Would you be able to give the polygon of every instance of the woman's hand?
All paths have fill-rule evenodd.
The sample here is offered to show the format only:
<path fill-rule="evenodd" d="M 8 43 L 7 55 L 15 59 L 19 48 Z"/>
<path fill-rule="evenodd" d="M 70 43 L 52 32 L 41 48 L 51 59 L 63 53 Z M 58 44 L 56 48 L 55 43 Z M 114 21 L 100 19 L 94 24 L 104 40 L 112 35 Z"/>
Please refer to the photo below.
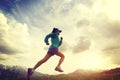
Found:
<path fill-rule="evenodd" d="M 46 45 L 49 45 L 49 43 L 46 43 Z"/>
<path fill-rule="evenodd" d="M 63 37 L 61 37 L 61 40 L 63 40 Z"/>

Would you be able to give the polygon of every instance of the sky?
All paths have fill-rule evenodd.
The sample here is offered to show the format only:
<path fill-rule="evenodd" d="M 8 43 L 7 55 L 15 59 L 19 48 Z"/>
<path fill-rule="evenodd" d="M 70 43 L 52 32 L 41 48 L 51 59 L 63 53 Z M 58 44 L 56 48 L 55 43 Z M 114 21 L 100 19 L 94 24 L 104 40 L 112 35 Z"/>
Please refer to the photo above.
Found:
<path fill-rule="evenodd" d="M 118 0 L 66 0 L 60 1 L 62 0 L 1 0 L 0 3 L 0 64 L 9 65 L 17 65 L 27 67 L 32 67 L 40 60 L 45 56 L 49 47 L 49 46 L 45 45 L 44 40 L 45 36 L 50 33 L 54 27 L 56 27 L 62 30 L 62 33 L 59 35 L 63 37 L 63 42 L 59 49 L 65 56 L 65 59 L 61 67 L 63 68 L 65 74 L 66 73 L 70 73 L 76 70 L 76 69 L 95 70 L 103 70 L 108 69 L 115 68 L 120 66 L 120 57 L 119 59 L 120 53 L 120 35 L 119 37 L 120 31 L 120 15 L 119 17 L 120 12 L 119 10 L 120 4 L 119 6 L 120 1 Z M 57 56 L 53 56 L 45 63 L 39 67 L 36 71 L 38 71 L 42 73 L 53 74 L 60 74 L 57 72 L 53 70 L 56 66 L 60 58 Z"/>

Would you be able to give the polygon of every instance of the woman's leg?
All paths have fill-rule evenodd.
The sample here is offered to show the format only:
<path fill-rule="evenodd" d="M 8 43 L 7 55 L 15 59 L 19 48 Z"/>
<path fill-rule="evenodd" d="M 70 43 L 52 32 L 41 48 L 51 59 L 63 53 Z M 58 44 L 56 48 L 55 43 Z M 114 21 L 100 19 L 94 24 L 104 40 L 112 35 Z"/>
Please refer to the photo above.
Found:
<path fill-rule="evenodd" d="M 35 71 L 39 66 L 47 61 L 52 55 L 48 54 L 46 54 L 44 58 L 37 63 L 33 68 L 33 71 Z"/>
<path fill-rule="evenodd" d="M 63 62 L 65 57 L 64 54 L 58 51 L 56 54 L 56 55 L 61 57 L 55 70 L 60 71 L 58 72 L 63 72 L 60 67 L 62 63 Z"/>

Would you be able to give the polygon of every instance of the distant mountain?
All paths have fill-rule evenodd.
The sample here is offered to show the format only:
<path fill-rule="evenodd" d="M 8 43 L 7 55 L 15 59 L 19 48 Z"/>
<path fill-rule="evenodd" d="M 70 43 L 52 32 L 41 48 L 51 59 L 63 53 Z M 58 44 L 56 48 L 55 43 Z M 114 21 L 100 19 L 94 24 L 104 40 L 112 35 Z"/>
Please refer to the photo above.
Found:
<path fill-rule="evenodd" d="M 120 80 L 120 68 L 114 68 L 116 69 L 105 70 L 100 72 L 92 71 L 85 70 L 79 69 L 73 72 L 68 74 L 70 76 L 72 76 L 75 77 L 73 76 L 78 77 L 85 77 L 86 79 L 89 78 L 91 80 Z M 79 80 L 81 80 L 80 78 Z"/>
<path fill-rule="evenodd" d="M 114 68 L 116 69 L 107 70 L 102 73 L 109 74 L 120 74 L 120 68 Z"/>
<path fill-rule="evenodd" d="M 117 76 L 115 77 L 120 76 L 120 68 L 114 68 L 116 69 L 112 69 L 104 71 L 100 73 L 102 77 L 103 76 L 110 77 Z"/>
<path fill-rule="evenodd" d="M 97 72 L 94 71 L 86 70 L 80 69 L 78 69 L 73 72 L 68 74 L 71 75 L 87 75 L 92 74 Z"/>
<path fill-rule="evenodd" d="M 36 72 L 32 75 L 31 80 L 120 80 L 120 68 L 114 68 L 116 69 L 107 70 L 100 72 L 89 71 L 85 70 L 79 69 L 71 73 L 67 74 L 52 75 L 44 74 L 37 72 Z M 0 80 L 27 80 L 26 78 L 26 74 L 27 68 L 18 66 L 7 66 L 0 64 Z"/>

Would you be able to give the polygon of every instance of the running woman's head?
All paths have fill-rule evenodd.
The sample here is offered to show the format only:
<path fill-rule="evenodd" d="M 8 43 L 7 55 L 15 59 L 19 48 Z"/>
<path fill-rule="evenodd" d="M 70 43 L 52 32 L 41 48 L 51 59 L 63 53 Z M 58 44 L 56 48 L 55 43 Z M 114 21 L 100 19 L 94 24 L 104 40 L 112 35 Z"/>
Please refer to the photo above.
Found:
<path fill-rule="evenodd" d="M 59 28 L 53 28 L 52 33 L 57 33 L 58 35 L 63 31 L 58 29 Z"/>

